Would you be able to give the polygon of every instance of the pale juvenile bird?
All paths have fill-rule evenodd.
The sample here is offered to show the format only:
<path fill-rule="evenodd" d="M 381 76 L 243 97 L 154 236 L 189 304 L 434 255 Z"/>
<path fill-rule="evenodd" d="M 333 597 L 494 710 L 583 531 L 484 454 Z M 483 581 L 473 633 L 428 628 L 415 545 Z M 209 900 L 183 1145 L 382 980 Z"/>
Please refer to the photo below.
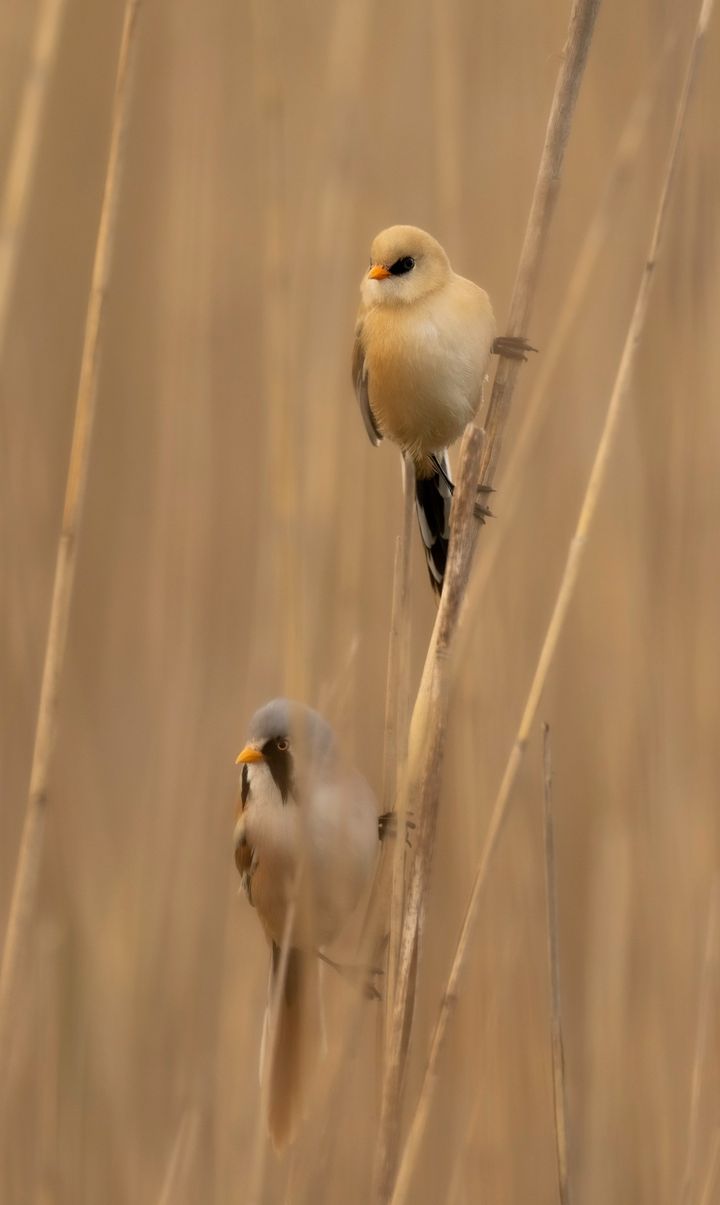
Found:
<path fill-rule="evenodd" d="M 261 1050 L 261 1083 L 267 1082 L 268 1127 L 277 1149 L 293 1137 L 302 1112 L 307 1084 L 319 1051 L 322 1018 L 318 959 L 331 962 L 322 950 L 340 934 L 371 881 L 386 818 L 379 818 L 375 796 L 362 774 L 344 765 L 330 725 L 316 712 L 301 704 L 277 698 L 258 710 L 251 721 L 247 743 L 236 760 L 241 765 L 240 798 L 234 837 L 236 862 L 247 897 L 256 910 L 271 946 L 270 985 Z M 286 976 L 273 1030 L 271 1010 L 286 925 L 289 925 Z"/>
<path fill-rule="evenodd" d="M 353 381 L 368 435 L 374 445 L 385 437 L 395 442 L 414 463 L 416 476 L 416 509 L 432 587 L 441 592 L 447 556 L 452 485 L 446 448 L 460 436 L 478 411 L 491 351 L 520 358 L 529 349 L 524 340 L 495 338 L 496 322 L 487 292 L 454 272 L 442 246 L 428 233 L 414 226 L 397 225 L 380 232 L 372 243 L 370 269 L 361 282 L 361 303 L 356 326 L 353 359 Z"/>

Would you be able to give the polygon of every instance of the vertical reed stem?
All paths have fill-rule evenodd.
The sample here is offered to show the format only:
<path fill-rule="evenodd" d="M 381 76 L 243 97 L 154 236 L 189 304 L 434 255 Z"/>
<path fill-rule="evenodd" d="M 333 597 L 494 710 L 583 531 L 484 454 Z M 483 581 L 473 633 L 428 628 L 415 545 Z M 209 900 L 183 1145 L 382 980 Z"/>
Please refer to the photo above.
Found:
<path fill-rule="evenodd" d="M 131 63 L 139 0 L 128 0 L 125 10 L 112 107 L 110 142 L 85 326 L 67 482 L 51 604 L 26 813 L 14 881 L 0 973 L 0 1080 L 6 1090 L 14 1004 L 17 1000 L 21 959 L 29 937 L 43 844 L 50 769 L 57 728 L 58 702 L 66 650 L 76 563 L 90 457 L 104 311 L 112 264 L 117 205 L 122 175 L 124 139 L 129 113 Z"/>

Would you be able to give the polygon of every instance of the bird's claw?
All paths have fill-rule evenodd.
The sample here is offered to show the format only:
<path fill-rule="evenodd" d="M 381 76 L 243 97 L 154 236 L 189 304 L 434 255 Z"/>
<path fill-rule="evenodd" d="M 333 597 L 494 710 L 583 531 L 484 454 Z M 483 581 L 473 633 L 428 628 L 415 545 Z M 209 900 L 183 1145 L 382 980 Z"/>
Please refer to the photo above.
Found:
<path fill-rule="evenodd" d="M 384 975 L 384 969 L 377 967 L 367 968 L 367 976 L 363 988 L 363 992 L 366 999 L 373 999 L 380 1000 L 382 995 L 378 987 L 373 981 L 375 977 Z"/>
<path fill-rule="evenodd" d="M 387 812 L 378 816 L 378 832 L 379 840 L 382 841 L 388 836 L 395 836 L 397 829 L 397 815 L 393 812 Z"/>
<path fill-rule="evenodd" d="M 382 967 L 368 966 L 361 966 L 339 963 L 332 959 L 321 950 L 317 950 L 317 954 L 320 960 L 329 966 L 350 983 L 357 984 L 358 979 L 362 977 L 362 987 L 363 995 L 368 999 L 381 999 L 381 994 L 373 981 L 375 977 L 385 975 Z"/>
<path fill-rule="evenodd" d="M 495 339 L 492 347 L 493 354 L 513 360 L 522 361 L 526 361 L 528 357 L 527 352 L 537 352 L 538 349 L 531 345 L 528 340 L 523 337 L 505 336 L 500 336 Z"/>
<path fill-rule="evenodd" d="M 393 837 L 397 835 L 398 820 L 397 819 L 397 812 L 392 811 L 381 814 L 378 818 L 378 832 L 380 841 L 382 841 L 387 837 Z M 408 818 L 405 826 L 407 831 L 416 827 L 414 822 Z M 408 833 L 406 830 L 406 844 L 409 846 L 410 842 Z"/>

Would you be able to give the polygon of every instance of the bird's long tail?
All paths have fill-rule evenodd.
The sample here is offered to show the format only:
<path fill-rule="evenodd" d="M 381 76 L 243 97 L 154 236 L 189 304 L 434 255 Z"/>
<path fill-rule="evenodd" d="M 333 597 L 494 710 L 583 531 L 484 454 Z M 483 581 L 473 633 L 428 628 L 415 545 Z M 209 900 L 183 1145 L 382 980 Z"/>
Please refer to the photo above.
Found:
<path fill-rule="evenodd" d="M 277 980 L 281 965 L 280 947 L 273 943 L 268 1002 L 262 1041 L 260 1063 L 261 1083 L 266 1082 L 267 1118 L 269 1131 L 276 1150 L 280 1150 L 293 1139 L 302 1116 L 312 1070 L 317 1060 L 322 1025 L 319 997 L 319 964 L 316 957 L 293 948 L 289 950 L 282 993 L 277 1000 Z"/>
<path fill-rule="evenodd" d="M 444 451 L 433 458 L 437 465 L 431 475 L 416 478 L 416 510 L 431 584 L 436 593 L 441 594 L 447 559 L 450 529 L 450 514 L 453 490 L 447 453 Z"/>

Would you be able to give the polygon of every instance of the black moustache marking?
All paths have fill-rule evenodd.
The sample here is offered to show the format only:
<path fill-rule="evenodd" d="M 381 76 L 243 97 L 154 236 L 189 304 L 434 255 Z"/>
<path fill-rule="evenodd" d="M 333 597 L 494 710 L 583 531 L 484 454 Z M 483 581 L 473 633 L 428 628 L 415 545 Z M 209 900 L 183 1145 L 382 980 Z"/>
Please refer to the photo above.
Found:
<path fill-rule="evenodd" d="M 268 740 L 262 747 L 262 753 L 268 765 L 274 781 L 280 793 L 283 803 L 286 803 L 293 790 L 293 759 L 289 749 L 278 749 L 278 742 L 286 740 L 282 736 Z"/>
<path fill-rule="evenodd" d="M 241 774 L 241 800 L 243 807 L 244 807 L 248 800 L 250 788 L 249 775 L 249 769 L 247 764 L 243 764 Z"/>

